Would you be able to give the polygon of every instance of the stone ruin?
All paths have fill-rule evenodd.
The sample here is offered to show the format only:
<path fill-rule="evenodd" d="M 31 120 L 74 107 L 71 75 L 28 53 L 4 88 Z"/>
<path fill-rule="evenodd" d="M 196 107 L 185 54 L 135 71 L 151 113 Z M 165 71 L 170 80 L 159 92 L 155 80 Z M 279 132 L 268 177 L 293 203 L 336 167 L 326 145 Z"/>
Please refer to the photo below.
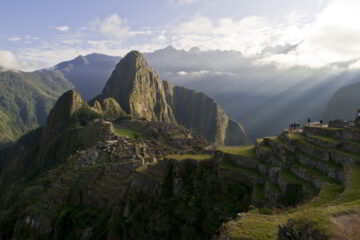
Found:
<path fill-rule="evenodd" d="M 344 127 L 348 126 L 348 122 L 338 119 L 331 121 L 329 121 L 328 126 L 330 128 L 346 128 Z"/>

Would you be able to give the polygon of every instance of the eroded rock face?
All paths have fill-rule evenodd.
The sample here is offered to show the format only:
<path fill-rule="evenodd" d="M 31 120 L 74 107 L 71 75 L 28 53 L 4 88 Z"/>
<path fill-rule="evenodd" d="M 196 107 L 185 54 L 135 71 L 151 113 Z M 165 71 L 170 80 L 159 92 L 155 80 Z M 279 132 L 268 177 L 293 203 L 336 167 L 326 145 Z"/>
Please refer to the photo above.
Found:
<path fill-rule="evenodd" d="M 99 102 L 100 101 L 95 101 L 92 107 L 93 110 L 102 115 L 105 119 L 109 119 L 111 120 L 116 119 L 120 117 L 126 116 L 126 114 L 117 101 L 113 98 L 107 98 L 103 100 Z"/>
<path fill-rule="evenodd" d="M 175 122 L 175 119 L 171 109 L 166 101 L 163 85 L 158 74 L 154 70 L 150 68 L 143 55 L 136 51 L 132 51 L 125 56 L 116 67 L 104 88 L 102 95 L 96 99 L 114 98 L 127 113 L 134 116 L 156 121 L 171 122 Z"/>
<path fill-rule="evenodd" d="M 249 143 L 249 139 L 243 127 L 237 122 L 230 119 L 219 105 L 215 101 L 204 94 L 181 87 L 174 87 L 165 81 L 161 81 L 159 75 L 150 67 L 142 54 L 136 51 L 132 51 L 124 57 L 116 67 L 108 81 L 101 95 L 93 100 L 94 107 L 100 111 L 104 111 L 102 101 L 107 98 L 115 99 L 126 113 L 132 116 L 143 118 L 150 121 L 156 121 L 172 123 L 178 123 L 189 129 L 195 130 L 210 142 L 220 145 L 237 145 Z"/>
<path fill-rule="evenodd" d="M 71 117 L 75 113 L 82 107 L 87 104 L 81 95 L 74 90 L 70 90 L 62 95 L 58 100 L 54 107 L 51 111 L 46 124 L 43 131 L 43 136 L 44 142 L 48 141 L 59 133 L 64 126 Z"/>
<path fill-rule="evenodd" d="M 177 122 L 189 129 L 193 129 L 197 131 L 205 137 L 209 141 L 219 145 L 237 145 L 249 143 L 249 139 L 243 127 L 237 122 L 229 118 L 222 108 L 212 99 L 204 94 L 188 89 L 182 87 L 174 86 L 164 80 L 164 86 L 167 100 L 173 111 Z"/>

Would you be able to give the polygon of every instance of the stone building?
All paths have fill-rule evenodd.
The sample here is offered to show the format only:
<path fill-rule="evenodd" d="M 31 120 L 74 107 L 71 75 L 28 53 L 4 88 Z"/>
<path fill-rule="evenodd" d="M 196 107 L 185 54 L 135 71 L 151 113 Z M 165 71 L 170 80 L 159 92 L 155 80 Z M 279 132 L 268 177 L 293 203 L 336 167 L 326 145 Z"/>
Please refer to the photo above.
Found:
<path fill-rule="evenodd" d="M 330 128 L 344 128 L 347 124 L 348 123 L 342 120 L 338 119 L 337 120 L 329 121 L 328 126 Z"/>

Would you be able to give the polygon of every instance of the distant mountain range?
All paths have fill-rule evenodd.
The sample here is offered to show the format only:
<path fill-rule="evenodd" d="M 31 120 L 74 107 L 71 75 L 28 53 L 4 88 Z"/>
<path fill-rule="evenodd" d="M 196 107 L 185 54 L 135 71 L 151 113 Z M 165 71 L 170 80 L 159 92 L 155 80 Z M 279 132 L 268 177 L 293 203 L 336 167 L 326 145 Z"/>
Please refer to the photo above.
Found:
<path fill-rule="evenodd" d="M 85 99 L 89 100 L 91 99 L 100 93 L 104 86 L 111 73 L 120 59 L 120 57 L 115 57 L 99 54 L 94 53 L 86 56 L 79 56 L 74 59 L 69 61 L 63 62 L 55 66 L 54 69 L 61 71 L 64 75 L 75 87 L 75 89 L 79 91 L 83 95 Z"/>
<path fill-rule="evenodd" d="M 161 78 L 172 84 L 205 93 L 221 105 L 229 116 L 243 123 L 252 140 L 264 136 L 276 135 L 293 122 L 303 123 L 308 118 L 315 120 L 326 120 L 334 118 L 349 118 L 357 106 L 357 97 L 347 98 L 353 103 L 344 102 L 345 106 L 354 106 L 346 113 L 341 113 L 338 107 L 343 105 L 342 101 L 343 97 L 333 100 L 340 104 L 328 103 L 336 92 L 341 88 L 360 81 L 359 74 L 355 72 L 348 72 L 335 74 L 327 69 L 289 68 L 279 69 L 270 65 L 263 65 L 256 61 L 262 56 L 246 57 L 235 51 L 202 51 L 197 48 L 193 48 L 188 51 L 176 49 L 170 46 L 144 55 L 152 67 L 157 70 Z M 53 85 L 61 85 L 53 90 L 45 91 L 52 96 L 52 101 L 46 101 L 49 105 L 43 115 L 47 115 L 55 99 L 68 89 L 75 88 L 87 101 L 100 94 L 112 72 L 122 57 L 94 53 L 89 55 L 76 57 L 75 59 L 60 63 L 50 69 L 28 73 L 11 73 L 13 78 L 22 79 L 24 85 L 34 81 L 32 75 L 40 75 L 48 79 L 55 79 Z M 14 117 L 20 115 L 20 110 L 14 110 L 10 113 L 9 108 L 20 109 L 23 104 L 17 104 L 14 98 L 10 98 L 11 104 L 1 103 L 0 113 L 5 120 L 2 127 L 6 133 L 2 135 L 2 143 L 17 138 L 30 129 L 43 124 L 44 117 L 33 117 L 30 123 Z M 2 91 L 8 92 L 17 91 L 16 86 L 3 83 Z M 34 98 L 29 96 L 26 101 L 36 105 L 36 101 L 30 99 Z M 270 51 L 279 51 L 284 48 L 279 47 L 261 54 L 266 54 Z M 0 73 L 3 79 L 8 77 L 4 71 Z M 52 81 L 44 82 L 43 88 L 47 89 L 47 85 Z M 331 110 L 331 106 L 336 106 L 335 110 Z M 291 49 L 290 45 L 283 50 Z M 1 95 L 4 103 L 5 95 Z M 328 112 L 337 112 L 334 115 Z"/>
<path fill-rule="evenodd" d="M 61 63 L 50 69 L 29 73 L 6 71 L 1 73 L 5 76 L 9 73 L 8 81 L 18 78 L 22 84 L 31 83 L 38 84 L 45 89 L 47 93 L 53 97 L 50 101 L 41 101 L 46 103 L 46 109 L 40 109 L 38 101 L 38 96 L 34 93 L 28 92 L 26 100 L 22 101 L 15 100 L 9 95 L 3 95 L 3 102 L 12 101 L 11 104 L 2 104 L 9 107 L 4 112 L 4 119 L 7 119 L 3 125 L 4 138 L 0 141 L 3 145 L 16 139 L 30 130 L 42 125 L 54 103 L 54 100 L 67 90 L 75 88 L 78 91 L 88 100 L 100 94 L 113 70 L 117 70 L 116 63 L 122 58 L 96 54 L 91 54 L 86 56 L 79 56 L 73 60 Z M 175 87 L 166 82 L 167 92 L 159 93 L 165 89 L 155 72 L 150 72 L 151 77 L 149 79 L 159 79 L 153 82 L 154 85 L 144 89 L 143 94 L 147 94 L 147 90 L 153 89 L 154 93 L 148 101 L 151 102 L 156 99 L 154 103 L 159 105 L 152 105 L 145 108 L 156 108 L 156 112 L 164 110 L 168 119 L 178 120 L 183 125 L 198 132 L 211 142 L 218 144 L 229 144 L 229 145 L 249 143 L 248 137 L 244 128 L 238 123 L 229 118 L 221 107 L 212 99 L 204 94 L 193 91 L 189 89 Z M 168 48 L 161 51 L 154 52 L 155 58 L 165 62 L 166 55 L 163 53 L 168 51 L 178 53 L 175 49 Z M 24 87 L 14 88 L 13 84 L 3 85 L 2 90 L 5 92 L 17 91 L 21 94 Z M 31 118 L 31 121 L 24 117 L 32 114 L 34 106 L 27 107 L 23 102 L 36 104 L 36 116 Z M 127 86 L 124 85 L 107 88 L 113 91 L 116 90 L 121 90 Z M 40 74 L 48 81 L 37 81 L 33 79 Z M 139 84 L 127 93 L 135 96 L 131 91 L 138 91 L 135 89 L 142 88 Z M 155 120 L 167 121 L 164 114 L 162 117 L 158 116 Z M 116 77 L 124 80 L 128 77 L 127 73 Z M 122 103 L 121 98 L 116 98 L 110 94 L 109 97 L 113 97 L 118 100 L 121 106 L 126 106 Z M 10 113 L 12 109 L 22 109 L 16 112 Z M 149 77 L 144 77 L 141 84 L 147 84 L 143 82 Z M 148 58 L 154 58 L 154 55 L 148 54 Z M 125 109 L 127 113 L 131 113 L 130 109 Z M 152 85 L 151 80 L 146 83 Z M 181 53 L 187 53 L 184 51 L 178 51 Z M 64 84 L 58 87 L 59 83 Z M 162 99 L 163 103 L 158 102 Z M 125 97 L 120 94 L 119 97 Z M 18 121 L 19 118 L 23 120 Z"/>
<path fill-rule="evenodd" d="M 329 120 L 323 114 L 328 103 L 337 90 L 345 86 L 360 81 L 357 72 L 334 73 L 328 69 L 289 68 L 280 69 L 267 65 L 256 64 L 257 56 L 251 58 L 243 56 L 239 51 L 202 51 L 197 48 L 193 48 L 188 51 L 176 49 L 170 46 L 166 48 L 144 54 L 146 58 L 157 71 L 162 78 L 174 84 L 203 92 L 213 98 L 222 106 L 229 115 L 243 123 L 253 140 L 263 136 L 276 135 L 293 122 L 304 122 L 309 118 L 319 121 L 320 119 Z M 115 57 L 96 54 L 91 54 L 57 65 L 56 69 L 60 69 L 74 85 L 79 92 L 88 100 L 97 95 L 104 85 L 120 57 Z M 265 55 L 270 51 L 279 51 L 283 49 L 278 49 L 264 52 Z M 295 46 L 287 46 L 284 50 L 289 49 Z M 92 69 L 100 69 L 95 74 Z"/>
<path fill-rule="evenodd" d="M 340 89 L 336 92 L 327 105 L 323 117 L 326 120 L 342 119 L 345 120 L 353 120 L 355 117 L 358 109 L 360 109 L 360 83 L 355 83 Z"/>

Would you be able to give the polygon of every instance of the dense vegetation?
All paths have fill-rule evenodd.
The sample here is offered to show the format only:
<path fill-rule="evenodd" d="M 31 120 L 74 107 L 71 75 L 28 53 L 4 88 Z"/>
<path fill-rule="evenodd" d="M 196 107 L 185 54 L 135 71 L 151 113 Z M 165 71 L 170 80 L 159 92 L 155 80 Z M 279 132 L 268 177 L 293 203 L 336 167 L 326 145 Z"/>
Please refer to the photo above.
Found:
<path fill-rule="evenodd" d="M 0 141 L 0 145 L 5 144 L 17 139 L 29 131 L 34 129 L 44 124 L 50 111 L 58 97 L 67 90 L 73 87 L 71 83 L 68 82 L 60 72 L 48 70 L 43 70 L 30 73 L 22 72 L 14 72 L 12 71 L 0 72 Z"/>

